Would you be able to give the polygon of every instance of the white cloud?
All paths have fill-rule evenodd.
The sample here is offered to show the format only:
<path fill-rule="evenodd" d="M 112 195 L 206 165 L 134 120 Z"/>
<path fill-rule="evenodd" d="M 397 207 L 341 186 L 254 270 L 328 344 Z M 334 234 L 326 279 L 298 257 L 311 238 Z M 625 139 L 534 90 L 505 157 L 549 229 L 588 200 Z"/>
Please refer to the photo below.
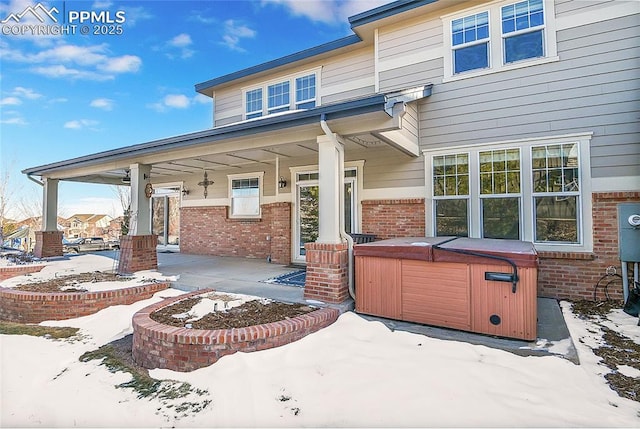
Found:
<path fill-rule="evenodd" d="M 169 40 L 166 44 L 165 49 L 169 50 L 178 49 L 180 50 L 180 57 L 184 59 L 188 58 L 193 57 L 194 51 L 188 47 L 193 44 L 190 34 L 182 33 Z M 170 52 L 166 54 L 170 59 L 174 59 L 176 57 Z"/>
<path fill-rule="evenodd" d="M 124 56 L 112 58 L 107 59 L 105 62 L 98 66 L 98 69 L 109 72 L 118 73 L 137 72 L 140 68 L 142 61 L 139 57 L 131 55 L 124 55 Z"/>
<path fill-rule="evenodd" d="M 42 97 L 42 96 L 43 95 L 38 93 L 33 90 L 34 89 L 21 87 L 19 86 L 20 87 L 15 87 L 13 91 L 12 90 L 12 94 L 18 97 L 21 97 L 32 100 L 38 99 Z"/>
<path fill-rule="evenodd" d="M 277 5 L 281 6 L 294 16 L 299 16 L 307 18 L 314 22 L 324 22 L 322 23 L 341 25 L 347 23 L 347 18 L 354 15 L 377 7 L 392 2 L 389 0 L 369 0 L 365 1 L 361 0 L 264 0 L 260 3 L 264 6 L 269 5 Z"/>
<path fill-rule="evenodd" d="M 191 103 L 190 99 L 186 96 L 182 94 L 170 94 L 164 97 L 164 105 L 175 108 L 188 108 Z"/>
<path fill-rule="evenodd" d="M 9 105 L 18 105 L 22 104 L 22 102 L 19 98 L 15 97 L 7 97 L 0 99 L 0 105 L 6 106 Z"/>
<path fill-rule="evenodd" d="M 245 52 L 245 49 L 239 46 L 241 39 L 252 38 L 256 37 L 256 31 L 243 24 L 231 19 L 224 22 L 224 32 L 222 38 L 223 39 L 221 43 L 229 48 L 229 49 L 241 52 Z"/>
<path fill-rule="evenodd" d="M 169 45 L 177 47 L 184 47 L 188 46 L 192 44 L 192 40 L 189 34 L 183 33 L 176 36 L 168 42 Z"/>
<path fill-rule="evenodd" d="M 34 65 L 29 70 L 33 73 L 53 78 L 64 78 L 74 80 L 87 80 L 102 81 L 115 79 L 117 74 L 126 73 L 134 73 L 138 71 L 143 63 L 140 57 L 133 55 L 111 56 L 108 44 L 102 44 L 82 46 L 70 44 L 61 44 L 43 49 L 34 54 L 25 54 L 22 50 L 11 49 L 7 43 L 0 45 L 0 54 L 4 60 L 30 64 Z"/>
<path fill-rule="evenodd" d="M 64 128 L 71 129 L 81 129 L 85 128 L 94 129 L 95 126 L 99 124 L 99 122 L 94 120 L 85 119 L 81 119 L 79 120 L 75 120 L 69 121 L 64 124 Z"/>
<path fill-rule="evenodd" d="M 198 94 L 192 98 L 182 94 L 168 94 L 161 100 L 157 102 L 149 104 L 146 106 L 159 112 L 164 112 L 170 109 L 186 109 L 194 105 L 207 104 L 211 102 L 211 98 Z"/>
<path fill-rule="evenodd" d="M 106 0 L 100 1 L 102 0 L 96 0 L 92 5 L 92 9 L 106 9 L 110 8 L 113 4 L 113 2 L 111 1 Z"/>
<path fill-rule="evenodd" d="M 108 111 L 112 110 L 114 105 L 114 101 L 110 99 L 104 98 L 97 98 L 99 99 L 95 99 L 90 102 L 90 106 L 93 107 Z"/>
<path fill-rule="evenodd" d="M 0 122 L 1 124 L 12 125 L 28 125 L 28 123 L 23 117 L 19 116 L 14 117 L 6 119 L 4 117 Z"/>

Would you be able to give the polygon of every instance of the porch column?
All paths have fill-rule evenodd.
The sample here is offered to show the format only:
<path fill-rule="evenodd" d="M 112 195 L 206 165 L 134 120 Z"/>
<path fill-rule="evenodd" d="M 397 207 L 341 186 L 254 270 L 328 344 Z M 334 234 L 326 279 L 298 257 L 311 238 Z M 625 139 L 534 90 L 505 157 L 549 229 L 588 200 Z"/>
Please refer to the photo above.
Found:
<path fill-rule="evenodd" d="M 62 247 L 63 231 L 58 231 L 57 224 L 58 186 L 59 180 L 57 179 L 43 178 L 43 200 L 42 231 L 35 231 L 36 243 L 34 250 L 34 255 L 39 258 L 59 256 L 63 256 L 63 245 Z"/>
<path fill-rule="evenodd" d="M 344 167 L 343 144 L 339 135 L 334 134 L 330 136 L 324 135 L 317 137 L 319 152 L 318 158 L 319 176 L 319 233 L 317 242 L 305 244 L 307 269 L 304 295 L 305 299 L 311 299 L 333 303 L 339 303 L 345 301 L 348 297 L 348 244 L 341 239 L 340 232 L 340 221 L 343 210 L 340 197 L 343 184 Z"/>
<path fill-rule="evenodd" d="M 129 234 L 121 237 L 120 246 L 120 255 L 118 269 L 118 274 L 131 274 L 138 271 L 157 269 L 157 255 L 156 251 L 157 237 L 151 233 L 151 198 L 147 196 L 148 189 L 147 185 L 151 183 L 150 178 L 151 166 L 142 164 L 132 164 L 130 168 L 131 186 L 131 214 Z"/>

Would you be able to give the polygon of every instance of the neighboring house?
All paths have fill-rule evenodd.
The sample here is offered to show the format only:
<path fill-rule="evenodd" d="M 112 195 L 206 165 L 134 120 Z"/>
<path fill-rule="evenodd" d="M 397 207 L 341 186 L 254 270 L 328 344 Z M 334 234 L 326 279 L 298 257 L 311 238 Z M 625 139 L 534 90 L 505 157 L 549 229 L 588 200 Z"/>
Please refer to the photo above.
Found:
<path fill-rule="evenodd" d="M 354 35 L 195 85 L 197 91 L 213 99 L 213 128 L 28 169 L 24 173 L 41 176 L 53 197 L 60 179 L 118 184 L 124 177 L 132 183 L 131 239 L 155 248 L 156 242 L 145 239 L 154 233 L 167 243 L 178 225 L 180 251 L 190 253 L 267 258 L 276 263 L 307 263 L 306 297 L 333 302 L 345 300 L 348 259 L 344 233 L 373 233 L 379 238 L 444 235 L 518 239 L 534 242 L 540 257 L 539 295 L 561 298 L 592 297 L 594 286 L 608 266 L 619 267 L 616 204 L 640 200 L 640 3 L 635 1 L 464 1 L 401 0 L 349 18 Z M 50 218 L 55 215 L 55 203 L 44 208 Z"/>
<path fill-rule="evenodd" d="M 108 240 L 110 239 L 119 238 L 115 236 L 111 229 L 111 223 L 114 219 L 108 215 L 100 214 L 75 214 L 66 220 L 65 237 L 70 238 L 102 237 Z"/>
<path fill-rule="evenodd" d="M 38 216 L 14 222 L 14 228 L 10 234 L 5 235 L 5 244 L 9 246 L 29 252 L 33 252 L 36 242 L 36 232 L 42 230 L 42 217 Z M 57 217 L 57 228 L 60 232 L 64 229 L 65 219 L 61 217 Z"/>

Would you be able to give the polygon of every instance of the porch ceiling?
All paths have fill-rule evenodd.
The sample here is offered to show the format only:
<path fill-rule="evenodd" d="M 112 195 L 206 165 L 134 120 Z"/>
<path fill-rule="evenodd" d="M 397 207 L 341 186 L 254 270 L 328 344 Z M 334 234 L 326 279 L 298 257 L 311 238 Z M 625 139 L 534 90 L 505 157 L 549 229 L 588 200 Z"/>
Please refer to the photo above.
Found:
<path fill-rule="evenodd" d="M 295 158 L 313 155 L 318 152 L 317 137 L 324 134 L 320 121 L 325 121 L 333 132 L 343 137 L 346 151 L 371 148 L 388 145 L 412 156 L 417 156 L 417 138 L 406 132 L 402 119 L 407 103 L 430 95 L 430 85 L 389 94 L 379 94 L 307 110 L 293 111 L 168 138 L 120 148 L 23 170 L 24 174 L 68 181 L 107 184 L 123 184 L 122 179 L 133 164 L 143 164 L 151 166 L 152 181 L 168 182 L 181 176 L 199 173 L 203 170 L 236 170 L 248 165 L 258 163 L 274 165 L 277 158 Z"/>
<path fill-rule="evenodd" d="M 317 154 L 318 150 L 316 140 L 302 140 L 298 142 L 274 145 L 261 148 L 238 150 L 215 154 L 197 154 L 173 160 L 151 163 L 151 176 L 165 182 L 169 182 L 174 178 L 186 175 L 199 174 L 205 169 L 209 171 L 231 171 L 239 169 L 251 164 L 260 163 L 268 165 L 275 165 L 277 158 L 283 159 L 305 157 Z M 110 184 L 123 185 L 122 179 L 129 167 L 123 166 L 89 174 L 66 178 L 63 180 L 90 183 Z M 368 133 L 361 133 L 343 137 L 346 151 L 387 146 L 386 142 Z"/>

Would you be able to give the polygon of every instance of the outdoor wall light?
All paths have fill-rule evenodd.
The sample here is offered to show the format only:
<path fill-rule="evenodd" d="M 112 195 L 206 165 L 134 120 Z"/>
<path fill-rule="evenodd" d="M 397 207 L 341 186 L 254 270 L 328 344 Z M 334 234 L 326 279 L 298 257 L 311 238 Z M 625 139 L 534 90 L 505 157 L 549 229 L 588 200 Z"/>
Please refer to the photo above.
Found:
<path fill-rule="evenodd" d="M 125 171 L 125 175 L 121 180 L 121 182 L 124 184 L 129 184 L 131 181 L 130 175 L 130 171 L 128 170 Z"/>
<path fill-rule="evenodd" d="M 190 191 L 188 189 L 184 188 L 183 187 L 182 192 L 181 190 L 183 196 L 185 196 L 189 195 Z"/>
<path fill-rule="evenodd" d="M 287 186 L 287 182 L 285 178 L 282 176 L 280 176 L 278 183 L 279 188 L 285 188 Z"/>

